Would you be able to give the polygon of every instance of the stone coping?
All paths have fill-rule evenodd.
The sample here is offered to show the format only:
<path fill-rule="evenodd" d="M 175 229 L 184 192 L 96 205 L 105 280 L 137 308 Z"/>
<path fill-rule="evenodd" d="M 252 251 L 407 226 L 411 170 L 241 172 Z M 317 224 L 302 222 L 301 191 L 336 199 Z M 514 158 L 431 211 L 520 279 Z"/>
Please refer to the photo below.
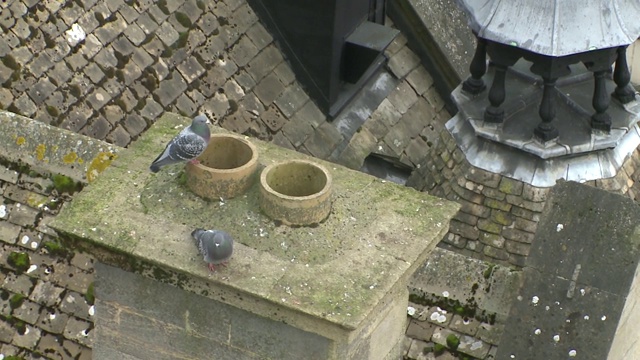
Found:
<path fill-rule="evenodd" d="M 120 156 L 98 180 L 79 194 L 70 205 L 61 212 L 52 225 L 56 230 L 71 237 L 82 238 L 107 251 L 173 271 L 227 292 L 236 292 L 238 296 L 215 299 L 267 316 L 273 316 L 264 307 L 248 305 L 243 296 L 263 300 L 286 312 L 305 315 L 300 320 L 294 316 L 282 319 L 304 328 L 310 317 L 324 319 L 330 326 L 350 330 L 356 329 L 399 282 L 407 282 L 409 277 L 425 259 L 448 229 L 448 222 L 458 209 L 457 204 L 298 153 L 256 140 L 252 140 L 258 148 L 261 166 L 285 159 L 299 158 L 317 161 L 328 168 L 334 179 L 332 212 L 326 221 L 314 227 L 295 227 L 279 226 L 259 212 L 257 183 L 243 196 L 229 200 L 205 201 L 192 194 L 181 181 L 181 168 L 169 167 L 156 174 L 149 173 L 148 165 L 164 146 L 189 120 L 173 114 L 166 114 L 147 132 Z M 210 274 L 189 235 L 195 227 L 217 228 L 229 231 L 235 239 L 234 255 L 228 267 Z M 213 127 L 214 134 L 225 130 Z"/>
<path fill-rule="evenodd" d="M 44 123 L 6 111 L 0 110 L 0 144 L 0 157 L 12 163 L 26 165 L 36 172 L 48 174 L 61 174 L 86 183 L 94 180 L 106 168 L 123 148 L 63 129 L 50 126 Z"/>
<path fill-rule="evenodd" d="M 580 182 L 609 178 L 615 176 L 626 160 L 640 144 L 640 129 L 637 124 L 632 125 L 629 130 L 620 140 L 614 148 L 601 150 L 572 156 L 566 156 L 549 159 L 543 159 L 526 152 L 476 136 L 473 126 L 465 117 L 459 113 L 445 124 L 448 131 L 452 134 L 461 150 L 472 165 L 481 169 L 500 174 L 529 184 L 538 187 L 553 187 L 559 179 Z"/>

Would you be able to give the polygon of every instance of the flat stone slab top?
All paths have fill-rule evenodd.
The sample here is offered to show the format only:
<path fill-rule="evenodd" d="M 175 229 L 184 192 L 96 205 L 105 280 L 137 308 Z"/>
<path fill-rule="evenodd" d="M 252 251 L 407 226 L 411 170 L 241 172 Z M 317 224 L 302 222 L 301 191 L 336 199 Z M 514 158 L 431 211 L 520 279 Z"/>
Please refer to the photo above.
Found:
<path fill-rule="evenodd" d="M 51 126 L 4 110 L 0 110 L 0 153 L 1 157 L 13 163 L 25 165 L 36 172 L 61 174 L 83 182 L 92 182 L 106 168 L 122 149 L 117 146 L 63 129 Z"/>
<path fill-rule="evenodd" d="M 640 208 L 632 199 L 573 182 L 562 182 L 554 188 L 547 203 L 545 213 L 540 222 L 523 275 L 524 283 L 510 313 L 496 359 L 530 359 L 533 353 L 539 359 L 606 359 L 640 259 Z"/>
<path fill-rule="evenodd" d="M 333 176 L 332 212 L 325 221 L 313 227 L 290 227 L 276 223 L 260 212 L 257 182 L 245 194 L 236 198 L 205 201 L 190 192 L 184 182 L 183 166 L 168 166 L 155 175 L 149 171 L 149 164 L 180 129 L 191 120 L 167 113 L 139 139 L 123 152 L 95 183 L 86 188 L 59 215 L 52 226 L 68 237 L 86 239 L 88 246 L 102 249 L 113 255 L 178 273 L 207 284 L 209 290 L 202 294 L 241 308 L 274 318 L 256 303 L 259 298 L 297 316 L 283 316 L 283 320 L 311 331 L 299 315 L 325 319 L 330 328 L 354 329 L 373 312 L 381 300 L 399 283 L 404 284 L 447 231 L 449 219 L 457 212 L 458 205 L 402 186 L 257 140 L 252 140 L 258 149 L 261 163 L 259 171 L 269 164 L 287 159 L 306 159 L 323 164 Z M 235 238 L 234 254 L 228 266 L 210 274 L 189 234 L 197 227 L 226 230 Z M 109 256 L 100 256 L 101 261 L 109 263 Z M 213 133 L 225 132 L 219 128 L 212 128 Z M 121 260 L 111 260 L 116 266 Z"/>

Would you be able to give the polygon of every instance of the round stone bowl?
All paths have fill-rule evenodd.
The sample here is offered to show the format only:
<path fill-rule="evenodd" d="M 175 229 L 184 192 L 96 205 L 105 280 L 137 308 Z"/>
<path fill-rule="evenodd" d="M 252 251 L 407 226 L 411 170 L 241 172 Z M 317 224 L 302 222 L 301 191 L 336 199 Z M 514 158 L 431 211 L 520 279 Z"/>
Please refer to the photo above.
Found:
<path fill-rule="evenodd" d="M 313 162 L 304 160 L 292 160 L 269 165 L 262 172 L 260 178 L 260 207 L 264 213 L 273 219 L 288 225 L 298 225 L 302 226 L 318 224 L 327 218 L 331 209 L 331 198 L 332 179 L 330 174 L 325 167 Z"/>
<path fill-rule="evenodd" d="M 258 154 L 257 149 L 252 143 L 240 136 L 229 134 L 211 134 L 211 138 L 208 146 L 198 158 L 199 164 L 188 163 L 186 167 L 186 183 L 189 189 L 199 196 L 207 199 L 232 198 L 242 194 L 251 187 L 258 164 Z"/>

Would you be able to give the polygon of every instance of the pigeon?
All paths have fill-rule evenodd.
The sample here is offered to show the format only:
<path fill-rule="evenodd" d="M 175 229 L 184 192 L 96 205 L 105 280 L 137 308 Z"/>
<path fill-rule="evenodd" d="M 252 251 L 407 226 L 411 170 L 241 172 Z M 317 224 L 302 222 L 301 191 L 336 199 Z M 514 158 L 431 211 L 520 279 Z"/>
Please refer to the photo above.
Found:
<path fill-rule="evenodd" d="M 150 170 L 155 173 L 159 171 L 162 166 L 183 162 L 187 162 L 197 163 L 197 158 L 206 148 L 210 139 L 210 131 L 207 118 L 203 115 L 198 115 L 193 119 L 192 124 L 184 129 L 168 143 L 164 150 L 153 162 L 150 167 Z"/>
<path fill-rule="evenodd" d="M 221 265 L 226 266 L 226 262 L 230 259 L 233 251 L 233 239 L 227 232 L 219 230 L 212 230 L 196 229 L 191 233 L 192 237 L 196 240 L 196 244 L 200 253 L 208 264 L 208 270 L 215 271 L 215 265 Z"/>

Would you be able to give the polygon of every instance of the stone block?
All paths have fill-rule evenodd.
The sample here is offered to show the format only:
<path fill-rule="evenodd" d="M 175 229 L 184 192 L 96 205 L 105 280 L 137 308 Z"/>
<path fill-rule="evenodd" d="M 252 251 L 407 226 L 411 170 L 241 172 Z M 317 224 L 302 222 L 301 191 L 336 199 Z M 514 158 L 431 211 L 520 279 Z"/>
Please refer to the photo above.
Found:
<path fill-rule="evenodd" d="M 484 205 L 492 209 L 496 209 L 500 211 L 504 211 L 507 212 L 511 210 L 512 206 L 512 205 L 503 200 L 499 200 L 492 198 L 485 198 L 484 201 Z M 482 190 L 484 195 L 485 191 L 485 189 L 492 189 L 490 188 L 486 188 Z M 503 197 L 506 198 L 506 197 L 503 193 Z"/>
<path fill-rule="evenodd" d="M 403 46 L 400 50 L 391 57 L 388 62 L 388 67 L 396 77 L 400 79 L 405 77 L 412 70 L 419 66 L 420 60 L 418 56 L 406 46 Z"/>
<path fill-rule="evenodd" d="M 296 118 L 289 121 L 281 128 L 283 133 L 295 148 L 299 147 L 313 132 L 314 128 L 308 120 L 301 118 Z"/>
<path fill-rule="evenodd" d="M 506 226 L 510 226 L 513 222 L 513 216 L 508 212 L 496 209 L 492 209 L 490 219 L 494 222 L 501 225 Z"/>
<path fill-rule="evenodd" d="M 21 226 L 35 226 L 36 219 L 39 213 L 39 211 L 27 206 L 16 203 L 13 207 L 9 215 L 8 221 L 14 224 Z"/>
<path fill-rule="evenodd" d="M 486 202 L 490 199 L 501 201 L 505 199 L 506 198 L 506 194 L 496 189 L 488 187 L 486 187 L 482 190 L 482 194 L 489 198 L 484 201 Z M 507 210 L 501 209 L 501 210 L 508 211 L 508 208 Z M 493 208 L 498 208 L 500 209 L 500 207 L 495 207 Z M 492 207 L 494 206 L 489 206 Z"/>
<path fill-rule="evenodd" d="M 480 218 L 488 218 L 491 213 L 491 209 L 483 205 L 478 204 L 462 199 L 457 202 L 461 204 L 461 209 L 460 211 L 476 216 Z"/>
<path fill-rule="evenodd" d="M 451 186 L 452 186 L 452 190 L 461 198 L 468 201 L 479 205 L 483 204 L 484 196 L 482 195 L 467 189 L 460 186 L 456 183 L 452 183 Z"/>
<path fill-rule="evenodd" d="M 497 234 L 490 233 L 485 231 L 481 231 L 480 230 L 478 239 L 484 244 L 497 248 L 504 248 L 505 240 L 505 238 Z"/>
<path fill-rule="evenodd" d="M 477 216 L 465 213 L 465 212 L 460 211 L 455 215 L 454 219 L 455 219 L 466 224 L 473 226 L 475 226 L 478 220 Z"/>
<path fill-rule="evenodd" d="M 7 183 L 16 184 L 18 180 L 19 175 L 17 171 L 9 169 L 9 168 L 2 166 L 0 166 L 0 181 L 7 182 Z"/>
<path fill-rule="evenodd" d="M 54 308 L 53 310 L 42 309 L 40 313 L 38 320 L 35 325 L 45 331 L 52 334 L 62 334 L 66 326 L 67 320 L 69 319 L 69 315 L 65 314 Z"/>
<path fill-rule="evenodd" d="M 450 221 L 449 230 L 450 232 L 472 240 L 478 239 L 479 233 L 479 229 L 471 225 L 466 224 L 454 219 Z"/>
<path fill-rule="evenodd" d="M 533 186 L 528 184 L 524 184 L 522 192 L 522 197 L 526 200 L 536 202 L 542 202 L 546 201 L 550 190 L 550 188 L 542 188 Z"/>
<path fill-rule="evenodd" d="M 95 331 L 92 331 L 93 324 L 84 320 L 73 317 L 69 317 L 67 323 L 63 332 L 64 338 L 75 341 L 83 345 L 90 347 L 93 345 Z"/>
<path fill-rule="evenodd" d="M 105 139 L 108 134 L 112 128 L 111 124 L 102 116 L 95 116 L 92 122 L 84 126 L 81 131 L 82 134 L 93 138 L 102 140 Z"/>
<path fill-rule="evenodd" d="M 497 223 L 489 219 L 479 219 L 477 225 L 478 229 L 488 232 L 496 234 L 500 234 L 503 228 L 503 225 Z"/>
<path fill-rule="evenodd" d="M 506 239 L 515 241 L 527 244 L 531 244 L 534 238 L 534 234 L 524 231 L 513 228 L 506 228 L 502 230 L 502 234 Z"/>
<path fill-rule="evenodd" d="M 282 113 L 286 118 L 291 118 L 293 114 L 303 107 L 309 100 L 309 98 L 305 91 L 296 83 L 294 83 L 285 89 L 279 97 L 275 99 L 275 103 Z"/>
<path fill-rule="evenodd" d="M 468 241 L 473 241 L 471 240 L 456 234 L 450 233 L 449 232 L 441 241 L 445 243 L 451 245 L 456 248 L 460 249 L 464 249 L 466 246 Z"/>
<path fill-rule="evenodd" d="M 432 335 L 436 326 L 426 321 L 419 321 L 413 318 L 409 323 L 409 325 L 406 331 L 406 336 L 415 339 L 426 341 L 430 341 Z"/>
<path fill-rule="evenodd" d="M 271 73 L 261 80 L 254 89 L 255 93 L 262 103 L 266 106 L 270 105 L 284 90 L 284 86 L 277 78 L 274 73 Z"/>
<path fill-rule="evenodd" d="M 471 167 L 470 170 L 465 173 L 465 178 L 473 182 L 487 186 L 493 188 L 497 188 L 500 182 L 501 178 L 499 174 L 489 172 L 485 170 L 474 167 Z"/>
<path fill-rule="evenodd" d="M 266 111 L 261 115 L 261 119 L 269 128 L 272 132 L 276 132 L 280 130 L 289 120 L 273 105 L 268 107 Z"/>
<path fill-rule="evenodd" d="M 342 136 L 336 128 L 331 123 L 324 123 L 315 129 L 314 133 L 304 142 L 304 145 L 307 150 L 316 157 L 321 159 L 325 159 L 329 156 L 342 140 Z"/>
<path fill-rule="evenodd" d="M 387 98 L 390 102 L 400 114 L 404 114 L 418 101 L 418 97 L 413 89 L 406 81 L 401 81 L 398 85 L 388 96 Z"/>
<path fill-rule="evenodd" d="M 483 254 L 491 258 L 504 261 L 508 260 L 509 256 L 509 254 L 506 250 L 502 249 L 500 249 L 490 246 L 485 246 L 483 249 Z"/>
<path fill-rule="evenodd" d="M 406 79 L 413 88 L 418 95 L 422 96 L 433 84 L 433 79 L 429 73 L 423 66 L 418 66 L 406 76 Z"/>
<path fill-rule="evenodd" d="M 523 182 L 506 177 L 502 177 L 498 189 L 502 192 L 506 194 L 517 195 L 521 195 L 523 190 Z"/>
<path fill-rule="evenodd" d="M 256 22 L 256 23 L 252 25 L 246 33 L 246 34 L 251 40 L 258 48 L 260 50 L 264 49 L 268 45 L 272 43 L 273 39 L 271 35 L 264 27 L 260 22 Z"/>
<path fill-rule="evenodd" d="M 536 202 L 524 200 L 522 197 L 513 195 L 506 195 L 506 201 L 511 204 L 517 206 L 521 207 L 534 212 L 542 212 L 545 204 L 544 202 Z"/>
<path fill-rule="evenodd" d="M 11 315 L 31 325 L 35 324 L 39 316 L 40 305 L 28 300 L 24 300 L 20 306 L 16 308 L 14 308 Z"/>
<path fill-rule="evenodd" d="M 455 331 L 463 334 L 471 336 L 475 336 L 476 333 L 481 323 L 477 320 L 475 318 L 471 318 L 463 317 L 459 315 L 454 315 L 453 319 L 449 325 L 450 328 Z"/>
<path fill-rule="evenodd" d="M 251 59 L 252 59 L 258 54 L 259 50 L 253 43 L 247 35 L 241 37 L 239 41 L 229 50 L 229 56 L 239 67 L 243 67 L 248 64 Z"/>
<path fill-rule="evenodd" d="M 516 206 L 512 206 L 511 213 L 515 216 L 520 217 L 524 219 L 532 221 L 537 222 L 540 220 L 540 212 L 536 212 L 520 207 Z"/>
<path fill-rule="evenodd" d="M 12 342 L 16 346 L 27 349 L 35 349 L 38 342 L 40 340 L 41 330 L 37 328 L 30 325 L 26 325 L 26 331 L 22 335 L 17 332 L 14 335 Z"/>
<path fill-rule="evenodd" d="M 537 226 L 537 222 L 524 219 L 524 218 L 517 217 L 514 222 L 514 227 L 517 229 L 532 233 L 532 234 L 536 232 Z"/>
<path fill-rule="evenodd" d="M 195 57 L 189 57 L 182 63 L 177 66 L 177 68 L 183 76 L 186 81 L 190 84 L 199 77 L 206 71 L 200 64 Z"/>
<path fill-rule="evenodd" d="M 5 278 L 2 284 L 2 289 L 10 291 L 14 293 L 19 293 L 26 296 L 30 294 L 33 285 L 30 278 L 25 275 L 19 275 L 9 272 Z"/>

